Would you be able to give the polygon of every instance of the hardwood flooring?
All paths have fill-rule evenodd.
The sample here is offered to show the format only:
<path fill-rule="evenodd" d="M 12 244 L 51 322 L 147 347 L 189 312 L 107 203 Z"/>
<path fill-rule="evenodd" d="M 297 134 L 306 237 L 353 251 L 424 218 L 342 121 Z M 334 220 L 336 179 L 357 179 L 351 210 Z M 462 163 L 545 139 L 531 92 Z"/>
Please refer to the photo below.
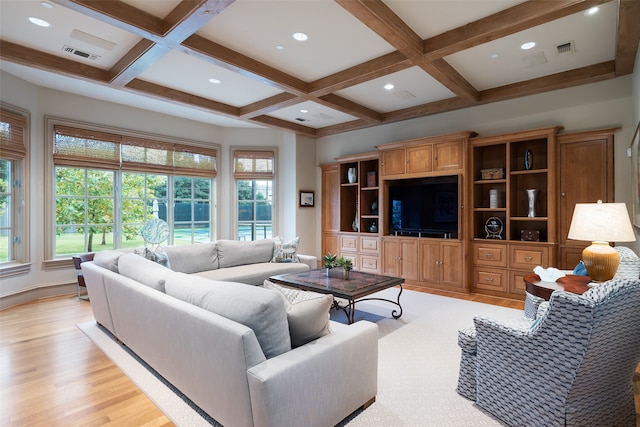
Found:
<path fill-rule="evenodd" d="M 75 296 L 62 296 L 32 302 L 0 311 L 0 425 L 5 426 L 140 426 L 153 427 L 174 425 L 78 328 L 76 324 L 93 319 L 89 302 L 80 300 Z M 523 302 L 477 295 L 458 295 L 439 292 L 433 293 L 519 309 L 523 308 Z M 640 414 L 640 365 L 635 376 L 636 411 Z M 405 287 L 414 290 L 424 291 L 418 288 Z"/>

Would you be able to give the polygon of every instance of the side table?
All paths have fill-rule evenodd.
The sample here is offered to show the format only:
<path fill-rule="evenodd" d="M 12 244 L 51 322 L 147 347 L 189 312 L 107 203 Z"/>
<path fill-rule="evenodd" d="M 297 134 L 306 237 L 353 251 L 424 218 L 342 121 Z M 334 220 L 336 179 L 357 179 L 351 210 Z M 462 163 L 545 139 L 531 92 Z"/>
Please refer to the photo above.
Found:
<path fill-rule="evenodd" d="M 538 274 L 528 274 L 523 277 L 526 292 L 525 307 L 525 316 L 531 318 L 536 318 L 537 309 L 542 301 L 548 301 L 555 290 L 561 290 L 578 294 L 582 294 L 589 289 L 588 283 L 592 282 L 589 276 L 569 275 L 560 278 L 555 282 L 542 281 Z"/>

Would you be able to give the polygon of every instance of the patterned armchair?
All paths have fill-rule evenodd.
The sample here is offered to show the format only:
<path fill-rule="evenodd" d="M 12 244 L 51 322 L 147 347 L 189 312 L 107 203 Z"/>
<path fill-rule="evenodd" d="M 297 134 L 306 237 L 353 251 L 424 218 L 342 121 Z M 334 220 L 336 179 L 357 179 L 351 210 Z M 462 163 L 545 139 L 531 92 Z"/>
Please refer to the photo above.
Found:
<path fill-rule="evenodd" d="M 458 392 L 509 425 L 516 426 L 636 426 L 633 384 L 633 374 L 640 360 L 640 280 L 628 279 L 614 279 L 590 289 L 583 296 L 561 291 L 554 291 L 548 304 L 542 304 L 538 319 L 508 325 L 481 317 L 474 318 L 475 328 L 459 331 L 459 342 L 462 352 Z"/>

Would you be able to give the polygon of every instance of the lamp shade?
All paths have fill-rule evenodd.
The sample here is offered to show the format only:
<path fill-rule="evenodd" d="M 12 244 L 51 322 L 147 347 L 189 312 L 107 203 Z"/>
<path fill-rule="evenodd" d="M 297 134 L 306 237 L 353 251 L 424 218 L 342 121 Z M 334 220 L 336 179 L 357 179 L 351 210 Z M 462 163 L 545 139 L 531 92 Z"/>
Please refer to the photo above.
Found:
<path fill-rule="evenodd" d="M 628 242 L 636 240 L 631 224 L 627 209 L 625 203 L 577 203 L 575 207 L 568 235 L 568 239 L 578 240 L 608 242 Z"/>

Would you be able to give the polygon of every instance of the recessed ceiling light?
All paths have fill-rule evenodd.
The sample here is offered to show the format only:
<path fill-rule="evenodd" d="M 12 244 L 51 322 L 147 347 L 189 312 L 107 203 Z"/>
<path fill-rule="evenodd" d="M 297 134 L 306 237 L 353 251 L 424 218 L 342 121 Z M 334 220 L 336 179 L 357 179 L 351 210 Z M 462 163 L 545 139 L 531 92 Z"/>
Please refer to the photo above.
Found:
<path fill-rule="evenodd" d="M 296 40 L 299 41 L 306 41 L 308 38 L 307 34 L 300 32 L 295 32 L 297 33 L 293 33 L 292 37 Z"/>
<path fill-rule="evenodd" d="M 489 56 L 493 59 L 494 59 L 498 58 L 500 55 L 498 53 L 494 53 Z"/>
<path fill-rule="evenodd" d="M 276 45 L 276 49 L 279 50 L 283 50 L 286 48 L 282 45 Z"/>
<path fill-rule="evenodd" d="M 40 3 L 42 7 L 49 9 L 52 9 L 53 7 L 54 6 L 50 3 L 46 1 L 43 1 Z"/>
<path fill-rule="evenodd" d="M 536 43 L 534 42 L 526 42 L 520 46 L 521 49 L 526 50 L 532 49 L 532 48 L 536 46 Z"/>
<path fill-rule="evenodd" d="M 46 21 L 39 18 L 31 17 L 29 17 L 28 20 L 32 23 L 39 26 L 44 27 L 50 27 L 51 25 L 50 23 Z"/>
<path fill-rule="evenodd" d="M 300 112 L 303 113 L 307 113 L 310 111 L 306 109 L 301 109 Z"/>
<path fill-rule="evenodd" d="M 588 9 L 584 12 L 585 17 L 586 16 L 590 16 L 594 15 L 599 12 L 599 7 L 592 7 Z"/>
<path fill-rule="evenodd" d="M 389 90 L 395 89 L 394 88 L 395 86 L 394 85 L 389 83 L 384 85 L 384 89 Z"/>
<path fill-rule="evenodd" d="M 209 82 L 214 84 L 218 84 L 222 82 L 218 79 L 214 78 L 211 78 L 207 80 L 209 81 Z"/>

